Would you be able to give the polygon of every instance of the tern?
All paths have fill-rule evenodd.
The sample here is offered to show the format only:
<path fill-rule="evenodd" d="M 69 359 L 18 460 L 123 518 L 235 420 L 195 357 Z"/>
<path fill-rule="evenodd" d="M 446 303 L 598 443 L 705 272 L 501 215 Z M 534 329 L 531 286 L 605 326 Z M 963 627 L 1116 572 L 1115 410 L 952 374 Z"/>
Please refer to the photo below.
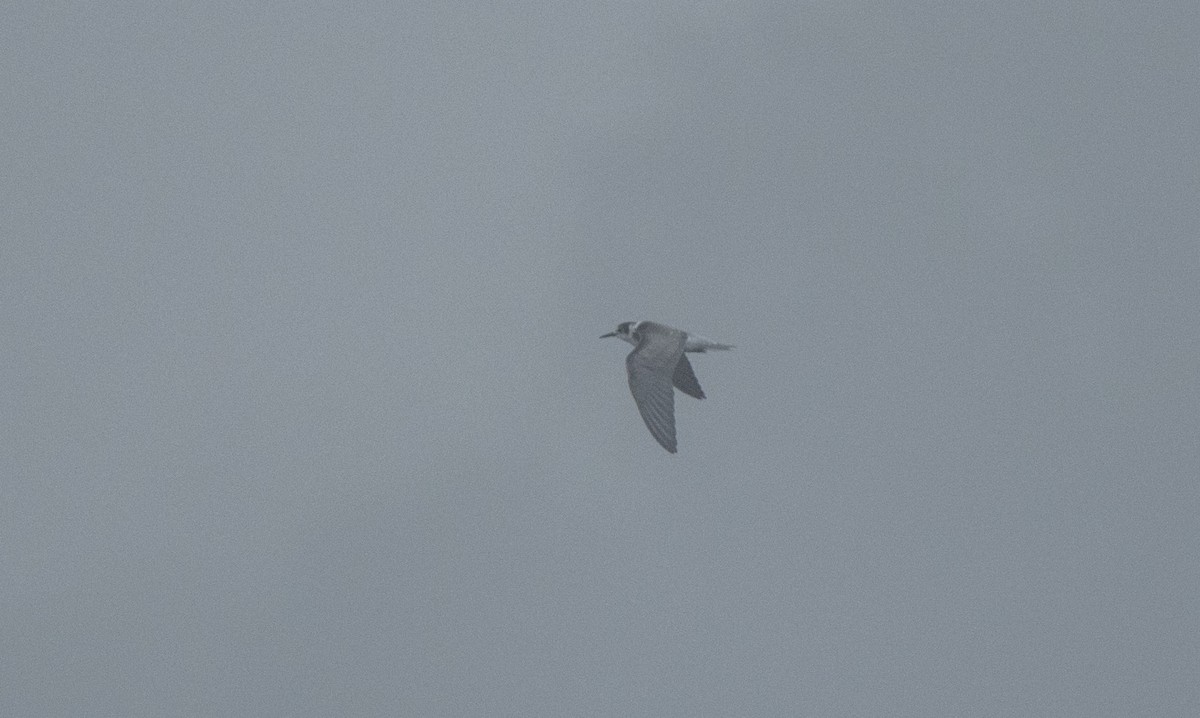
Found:
<path fill-rule="evenodd" d="M 660 445 L 670 453 L 676 453 L 677 447 L 674 413 L 674 398 L 673 387 L 699 400 L 705 397 L 685 352 L 701 353 L 709 351 L 733 349 L 733 345 L 723 344 L 658 323 L 643 321 L 620 323 L 615 331 L 603 335 L 599 338 L 618 337 L 636 347 L 626 358 L 629 387 L 639 411 L 650 433 Z"/>

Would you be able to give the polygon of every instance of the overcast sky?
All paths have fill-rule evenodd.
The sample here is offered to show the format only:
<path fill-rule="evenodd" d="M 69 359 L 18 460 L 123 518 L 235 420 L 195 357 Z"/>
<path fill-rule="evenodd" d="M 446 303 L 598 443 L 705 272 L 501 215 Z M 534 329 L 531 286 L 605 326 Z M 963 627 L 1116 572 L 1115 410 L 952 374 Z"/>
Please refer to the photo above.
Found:
<path fill-rule="evenodd" d="M 914 3 L 721 1 L 452 3 L 59 3 L 10 1 L 0 16 L 0 713 L 13 716 L 1200 716 L 1200 6 L 1194 2 Z M 655 319 L 738 347 L 692 361 L 709 399 L 677 398 L 678 455 L 663 452 L 640 421 L 623 375 L 627 344 L 597 336 L 635 319 Z"/>

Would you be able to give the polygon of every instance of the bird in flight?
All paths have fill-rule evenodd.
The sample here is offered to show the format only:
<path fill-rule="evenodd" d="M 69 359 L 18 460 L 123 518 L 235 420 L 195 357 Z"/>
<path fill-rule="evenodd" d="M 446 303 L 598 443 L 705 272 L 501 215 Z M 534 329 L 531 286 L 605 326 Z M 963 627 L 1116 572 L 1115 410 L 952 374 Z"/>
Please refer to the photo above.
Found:
<path fill-rule="evenodd" d="M 718 343 L 662 324 L 644 320 L 620 323 L 615 331 L 603 335 L 599 338 L 618 337 L 636 347 L 626 358 L 629 387 L 639 411 L 650 433 L 660 445 L 670 453 L 676 453 L 677 447 L 674 413 L 674 398 L 673 387 L 697 399 L 704 399 L 705 395 L 686 356 L 686 352 L 701 353 L 709 351 L 733 349 L 732 345 Z"/>

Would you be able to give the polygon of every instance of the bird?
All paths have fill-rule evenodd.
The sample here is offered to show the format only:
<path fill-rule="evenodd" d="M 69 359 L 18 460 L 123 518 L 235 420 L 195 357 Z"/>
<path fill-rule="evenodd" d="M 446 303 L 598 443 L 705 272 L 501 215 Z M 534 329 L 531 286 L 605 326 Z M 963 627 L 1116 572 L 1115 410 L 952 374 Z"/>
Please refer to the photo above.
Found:
<path fill-rule="evenodd" d="M 660 323 L 644 320 L 619 323 L 615 331 L 604 334 L 599 338 L 617 337 L 635 346 L 626 359 L 629 387 L 642 418 L 654 439 L 667 451 L 673 454 L 677 452 L 673 387 L 697 399 L 705 399 L 704 393 L 685 354 L 734 349 L 733 345 L 719 343 Z"/>

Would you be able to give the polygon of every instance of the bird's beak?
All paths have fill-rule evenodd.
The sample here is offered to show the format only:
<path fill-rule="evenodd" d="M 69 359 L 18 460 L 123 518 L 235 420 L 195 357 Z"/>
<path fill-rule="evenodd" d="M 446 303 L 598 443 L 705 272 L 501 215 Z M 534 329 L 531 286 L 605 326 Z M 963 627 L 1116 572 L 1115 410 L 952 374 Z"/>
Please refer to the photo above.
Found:
<path fill-rule="evenodd" d="M 617 336 L 616 332 L 611 332 L 600 336 L 599 338 L 605 338 Z"/>

